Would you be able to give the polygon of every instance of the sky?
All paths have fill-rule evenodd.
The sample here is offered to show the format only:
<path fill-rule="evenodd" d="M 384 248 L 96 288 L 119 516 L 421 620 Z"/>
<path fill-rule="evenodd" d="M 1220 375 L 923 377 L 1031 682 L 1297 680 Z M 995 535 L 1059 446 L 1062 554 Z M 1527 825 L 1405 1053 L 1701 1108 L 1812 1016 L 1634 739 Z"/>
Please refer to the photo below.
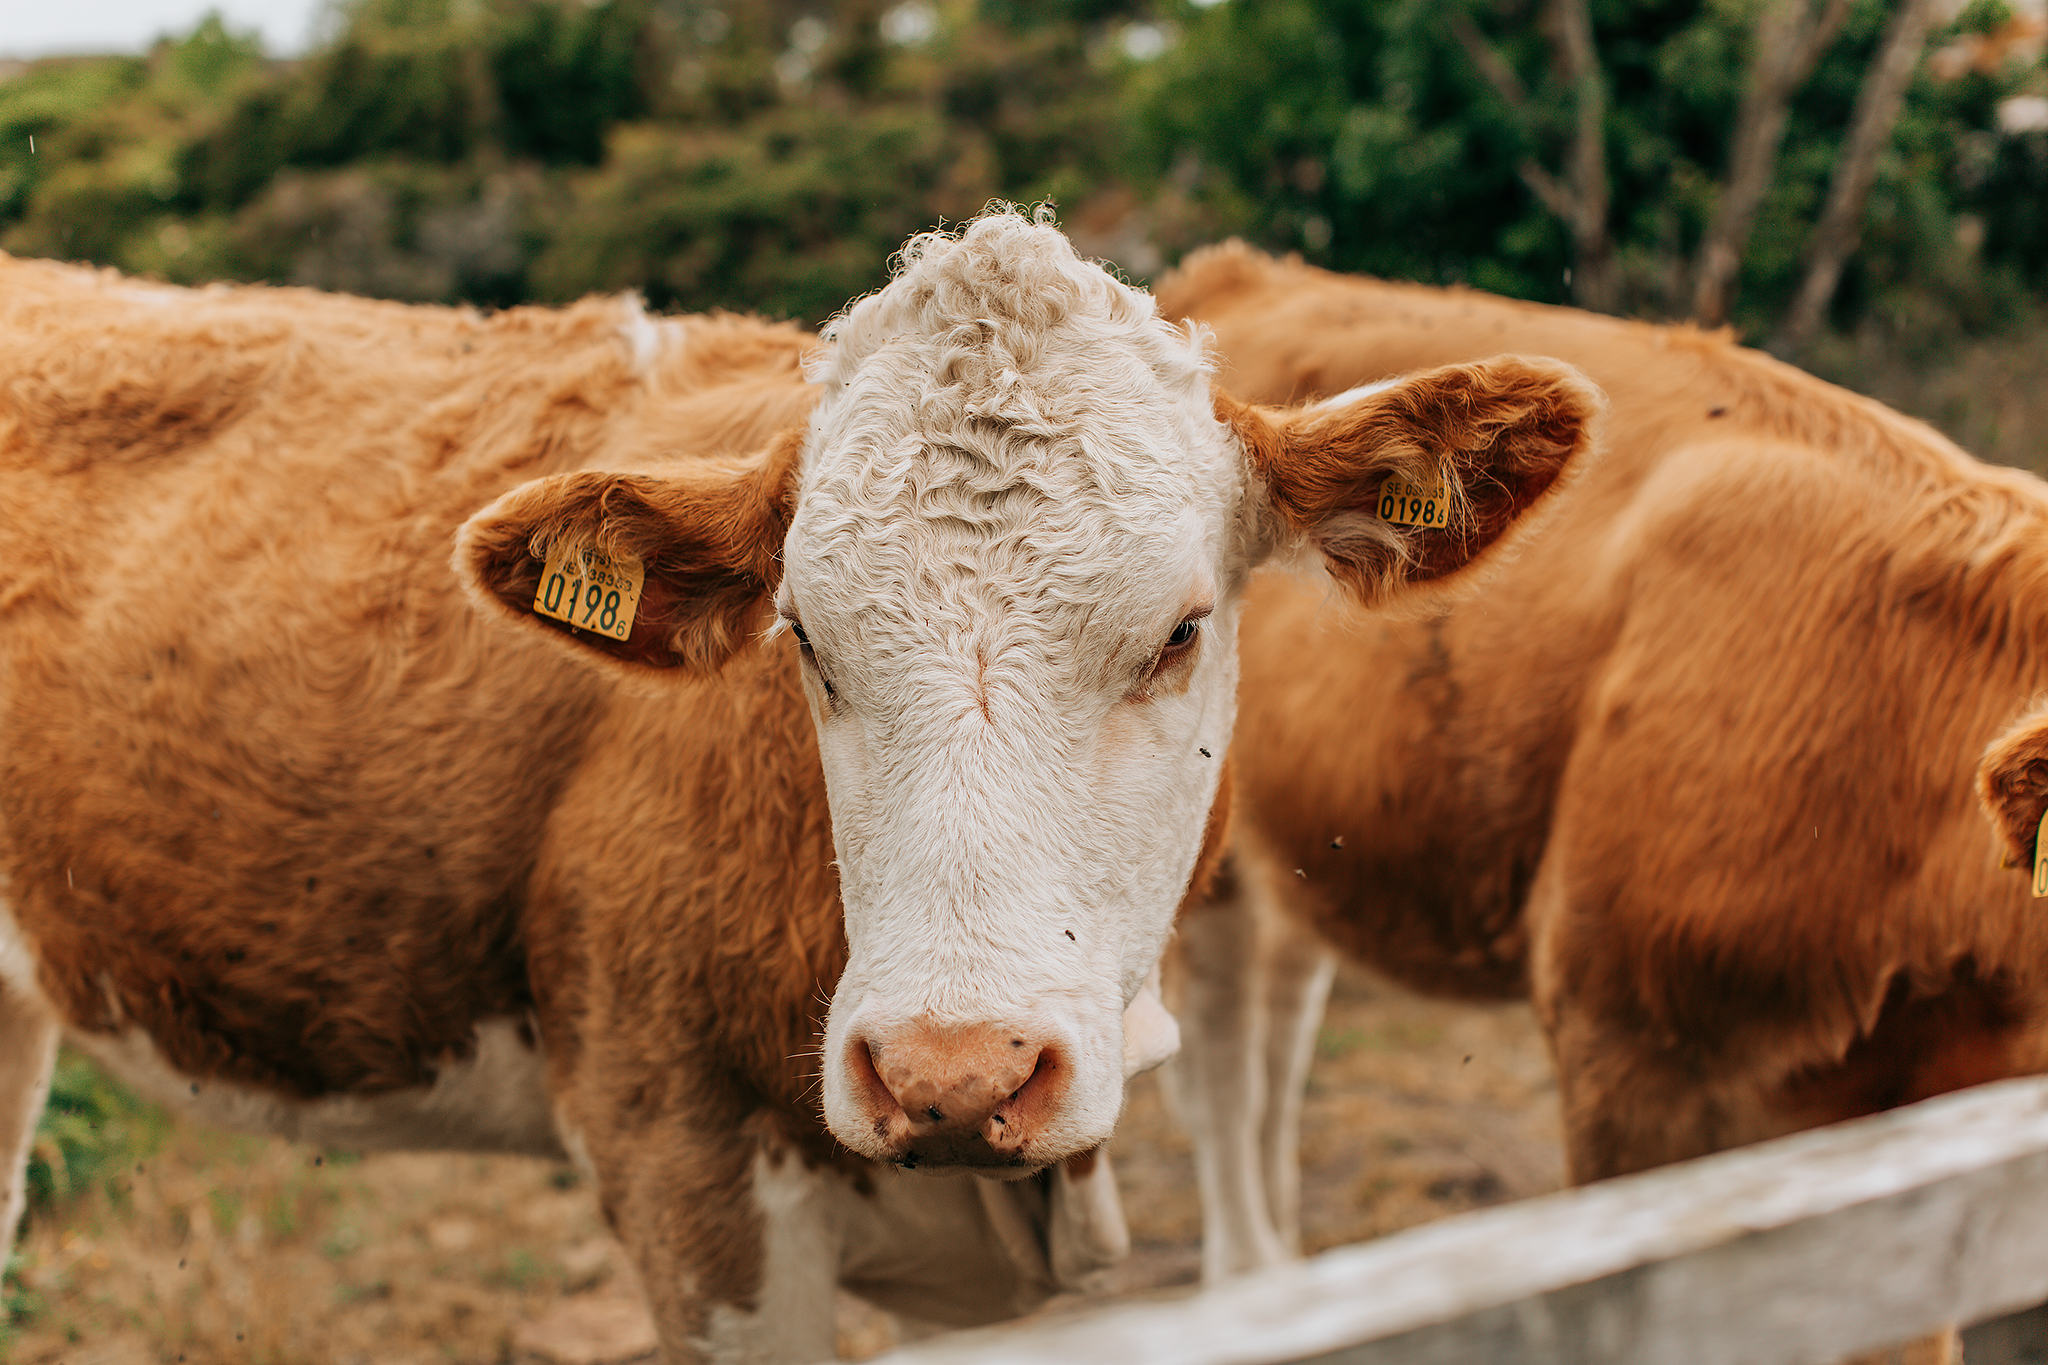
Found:
<path fill-rule="evenodd" d="M 317 13 L 324 8 L 324 0 L 0 0 L 0 56 L 22 58 L 78 53 L 141 52 L 160 34 L 190 32 L 209 10 L 220 10 L 232 30 L 258 29 L 270 56 L 290 56 L 303 52 L 309 44 Z"/>

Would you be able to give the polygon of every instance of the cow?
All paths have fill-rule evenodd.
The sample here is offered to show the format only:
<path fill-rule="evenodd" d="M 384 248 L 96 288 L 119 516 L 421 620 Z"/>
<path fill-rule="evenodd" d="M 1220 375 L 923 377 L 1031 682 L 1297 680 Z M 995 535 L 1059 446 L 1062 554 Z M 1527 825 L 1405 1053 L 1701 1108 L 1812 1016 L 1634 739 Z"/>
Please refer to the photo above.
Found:
<path fill-rule="evenodd" d="M 1180 951 L 1181 1086 L 1202 1145 L 1206 1273 L 1214 1278 L 1284 1260 L 1296 1235 L 1294 1122 L 1332 949 L 1412 987 L 1460 997 L 1531 999 L 1557 1065 L 1568 1176 L 1575 1183 L 1618 1175 L 2048 1067 L 2048 920 L 1987 835 L 1975 792 L 2000 811 L 2007 854 L 2031 862 L 2048 776 L 2041 712 L 1994 748 L 2014 714 L 2048 684 L 2048 492 L 2032 474 L 1979 464 L 1928 427 L 1714 334 L 1445 289 L 1350 278 L 1229 245 L 1197 252 L 1156 288 L 1162 313 L 1214 329 L 1226 384 L 1260 402 L 1351 395 L 1405 372 L 1504 350 L 1560 357 L 1589 375 L 1611 400 L 1604 450 L 1537 536 L 1448 612 L 1369 620 L 1314 581 L 1261 573 L 1246 593 L 1232 864 L 1216 898 L 1187 916 Z"/>
<path fill-rule="evenodd" d="M 951 1326 L 1014 1314 L 1120 1249 L 1114 1192 L 1102 1154 L 1130 1072 L 1171 1050 L 1171 1026 L 1143 990 L 1186 892 L 1222 847 L 1240 596 L 1253 565 L 1275 554 L 1316 554 L 1361 602 L 1393 605 L 1451 587 L 1576 467 L 1602 400 L 1569 366 L 1511 358 L 1449 367 L 1336 409 L 1257 409 L 1212 390 L 1202 336 L 1159 320 L 1149 297 L 1081 258 L 1049 221 L 1000 210 L 905 245 L 890 283 L 833 320 L 816 350 L 794 329 L 727 317 L 654 320 L 615 299 L 490 316 L 261 289 L 180 290 L 34 261 L 0 261 L 0 1047 L 10 1229 L 39 1088 L 60 1033 L 178 1112 L 318 1143 L 566 1154 L 591 1172 L 603 1212 L 640 1273 L 667 1360 L 807 1360 L 830 1354 L 834 1283 L 915 1318 Z M 1393 525 L 1374 512 L 1390 477 L 1450 489 L 1452 525 Z"/>

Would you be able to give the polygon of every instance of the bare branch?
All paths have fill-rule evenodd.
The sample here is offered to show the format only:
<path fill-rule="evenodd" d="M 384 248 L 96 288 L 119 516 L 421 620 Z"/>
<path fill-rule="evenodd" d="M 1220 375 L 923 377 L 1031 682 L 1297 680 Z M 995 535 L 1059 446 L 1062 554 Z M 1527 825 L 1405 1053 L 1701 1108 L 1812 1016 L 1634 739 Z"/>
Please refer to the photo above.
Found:
<path fill-rule="evenodd" d="M 1609 188 L 1605 165 L 1604 128 L 1606 109 L 1605 91 L 1587 0 L 1553 0 L 1553 32 L 1561 62 L 1573 89 L 1577 125 L 1569 160 L 1571 191 L 1576 213 L 1566 221 L 1572 225 L 1575 241 L 1573 296 L 1579 305 L 1599 311 L 1614 312 L 1620 307 L 1620 293 L 1611 238 L 1608 232 Z"/>
<path fill-rule="evenodd" d="M 1754 32 L 1750 77 L 1732 137 L 1728 169 L 1709 228 L 1702 239 L 1694 270 L 1693 318 L 1703 326 L 1724 324 L 1732 308 L 1736 280 L 1758 208 L 1773 179 L 1792 98 L 1839 29 L 1848 11 L 1848 0 L 1826 0 L 1817 14 L 1812 0 L 1774 0 L 1760 12 Z"/>
<path fill-rule="evenodd" d="M 1801 84 L 1810 76 L 1820 57 L 1833 42 L 1850 10 L 1850 0 L 1826 0 L 1818 20 L 1802 34 L 1798 53 L 1792 65 L 1794 86 Z"/>
<path fill-rule="evenodd" d="M 1574 245 L 1572 292 L 1577 304 L 1602 311 L 1614 311 L 1619 305 L 1619 291 L 1607 223 L 1609 198 L 1604 149 L 1605 91 L 1586 0 L 1552 0 L 1547 15 L 1554 54 L 1574 94 L 1575 133 L 1563 182 L 1531 158 L 1517 166 L 1519 177 L 1540 202 L 1565 225 Z M 1448 18 L 1449 29 L 1475 68 L 1532 133 L 1536 114 L 1531 98 L 1513 69 L 1464 13 L 1453 11 Z"/>
<path fill-rule="evenodd" d="M 1516 170 L 1526 185 L 1552 214 L 1576 230 L 1577 211 L 1570 192 L 1542 166 L 1531 158 L 1523 160 Z"/>
<path fill-rule="evenodd" d="M 1810 241 L 1807 272 L 1799 293 L 1772 342 L 1772 349 L 1784 354 L 1799 349 L 1819 329 L 1847 261 L 1860 243 L 1863 216 L 1880 157 L 1891 138 L 1912 75 L 1918 64 L 1938 0 L 1899 0 L 1861 87 L 1848 136 L 1835 169 L 1827 202 Z"/>
<path fill-rule="evenodd" d="M 1473 65 L 1510 107 L 1526 119 L 1531 114 L 1531 103 L 1528 95 L 1512 68 L 1479 31 L 1466 14 L 1454 11 L 1448 20 L 1451 31 Z"/>

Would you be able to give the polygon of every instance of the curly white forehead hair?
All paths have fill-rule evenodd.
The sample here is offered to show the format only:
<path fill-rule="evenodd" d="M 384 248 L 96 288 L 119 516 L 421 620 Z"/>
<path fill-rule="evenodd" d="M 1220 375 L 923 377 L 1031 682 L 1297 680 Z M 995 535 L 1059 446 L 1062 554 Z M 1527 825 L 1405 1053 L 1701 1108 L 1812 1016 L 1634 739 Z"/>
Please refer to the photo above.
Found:
<path fill-rule="evenodd" d="M 1169 562 L 1207 549 L 1189 542 L 1196 500 L 1233 484 L 1207 397 L 1203 337 L 1159 320 L 1150 296 L 1081 258 L 1057 227 L 1004 205 L 987 211 L 959 231 L 923 233 L 904 245 L 891 284 L 854 304 L 825 330 L 830 346 L 813 364 L 812 379 L 825 388 L 805 455 L 799 523 L 814 566 L 833 565 L 837 582 L 809 582 L 809 591 L 880 603 L 918 596 L 927 617 L 934 594 L 962 617 L 983 618 L 1024 601 L 1103 604 L 1140 589 L 1114 545 Z M 957 571 L 970 558 L 980 567 L 970 584 Z"/>
<path fill-rule="evenodd" d="M 875 353 L 913 338 L 931 349 L 933 389 L 965 390 L 960 396 L 971 415 L 1014 421 L 1063 415 L 1010 406 L 1024 377 L 1058 360 L 1078 342 L 1136 344 L 1155 382 L 1183 391 L 1209 372 L 1200 337 L 1158 321 L 1151 296 L 1118 280 L 1099 264 L 1080 257 L 1043 208 L 1029 216 L 1012 205 L 998 203 L 956 232 L 940 230 L 912 236 L 894 258 L 891 284 L 852 304 L 823 329 L 829 345 L 813 362 L 812 379 L 831 388 L 843 387 Z M 1069 385 L 1074 376 L 1061 373 L 1057 387 Z"/>

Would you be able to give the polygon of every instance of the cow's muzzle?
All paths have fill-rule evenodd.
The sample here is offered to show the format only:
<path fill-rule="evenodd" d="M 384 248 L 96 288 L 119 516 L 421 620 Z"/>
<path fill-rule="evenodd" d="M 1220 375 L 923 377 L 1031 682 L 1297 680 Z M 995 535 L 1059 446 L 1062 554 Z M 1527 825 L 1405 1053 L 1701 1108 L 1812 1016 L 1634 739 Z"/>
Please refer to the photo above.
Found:
<path fill-rule="evenodd" d="M 915 1020 L 881 1035 L 857 1036 L 849 1042 L 846 1056 L 854 1100 L 875 1140 L 869 1154 L 913 1170 L 921 1166 L 1036 1169 L 1070 1154 L 1048 1144 L 1046 1129 L 1060 1111 L 1069 1090 L 1069 1069 L 1058 1046 L 1035 1038 L 1030 1031 L 992 1024 L 945 1028 Z"/>

